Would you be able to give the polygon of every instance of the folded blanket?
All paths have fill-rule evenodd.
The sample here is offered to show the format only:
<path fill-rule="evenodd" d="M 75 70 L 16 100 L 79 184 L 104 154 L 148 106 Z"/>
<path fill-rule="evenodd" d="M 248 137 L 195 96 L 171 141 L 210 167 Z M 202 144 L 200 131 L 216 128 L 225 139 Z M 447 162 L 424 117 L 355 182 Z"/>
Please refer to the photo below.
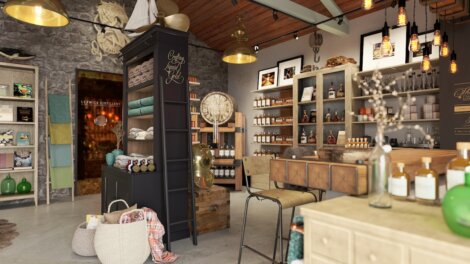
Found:
<path fill-rule="evenodd" d="M 72 144 L 71 128 L 71 124 L 70 123 L 66 124 L 57 124 L 49 122 L 49 131 L 51 142 L 51 144 Z"/>
<path fill-rule="evenodd" d="M 72 166 L 62 167 L 57 167 L 55 168 L 50 166 L 49 170 L 51 179 L 51 185 L 52 189 L 72 188 L 74 181 L 73 171 Z"/>
<path fill-rule="evenodd" d="M 65 167 L 70 166 L 72 165 L 71 150 L 71 145 L 69 144 L 49 144 L 49 154 L 51 163 L 51 167 Z"/>

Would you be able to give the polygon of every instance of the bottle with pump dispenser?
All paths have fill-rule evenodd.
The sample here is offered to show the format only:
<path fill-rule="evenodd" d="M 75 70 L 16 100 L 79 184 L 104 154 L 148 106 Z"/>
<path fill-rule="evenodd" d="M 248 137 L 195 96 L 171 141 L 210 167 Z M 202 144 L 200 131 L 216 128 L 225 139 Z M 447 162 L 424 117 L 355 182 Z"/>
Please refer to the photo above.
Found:
<path fill-rule="evenodd" d="M 410 193 L 410 178 L 408 174 L 404 171 L 405 165 L 406 164 L 399 162 L 401 163 L 397 163 L 398 171 L 397 171 L 391 175 L 393 176 L 389 179 L 389 193 L 391 193 L 394 198 L 406 200 L 408 197 Z"/>
<path fill-rule="evenodd" d="M 468 156 L 468 152 L 470 149 L 470 142 L 457 142 L 456 147 L 458 152 L 458 156 L 449 162 L 447 166 L 446 181 L 446 189 L 448 190 L 457 185 L 464 183 L 464 176 L 465 172 L 464 171 L 466 167 L 470 166 L 470 161 Z"/>
<path fill-rule="evenodd" d="M 429 157 L 422 157 L 423 167 L 416 172 L 415 179 L 415 192 L 416 202 L 427 205 L 434 205 L 439 203 L 439 177 L 436 171 L 431 168 L 431 163 L 432 159 Z"/>

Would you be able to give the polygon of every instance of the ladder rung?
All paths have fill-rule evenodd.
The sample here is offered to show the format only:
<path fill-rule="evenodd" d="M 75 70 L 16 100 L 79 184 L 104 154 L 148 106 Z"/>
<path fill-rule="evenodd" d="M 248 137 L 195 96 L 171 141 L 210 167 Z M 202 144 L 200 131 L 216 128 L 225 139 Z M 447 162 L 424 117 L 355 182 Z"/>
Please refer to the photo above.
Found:
<path fill-rule="evenodd" d="M 164 101 L 164 103 L 169 104 L 177 104 L 184 105 L 188 103 L 189 102 L 183 101 Z"/>
<path fill-rule="evenodd" d="M 189 132 L 189 130 L 187 129 L 166 129 L 167 132 Z"/>
<path fill-rule="evenodd" d="M 179 188 L 175 189 L 169 189 L 168 192 L 175 192 L 188 191 L 188 188 Z"/>
<path fill-rule="evenodd" d="M 169 163 L 172 162 L 178 162 L 189 161 L 189 159 L 170 159 L 166 161 Z"/>

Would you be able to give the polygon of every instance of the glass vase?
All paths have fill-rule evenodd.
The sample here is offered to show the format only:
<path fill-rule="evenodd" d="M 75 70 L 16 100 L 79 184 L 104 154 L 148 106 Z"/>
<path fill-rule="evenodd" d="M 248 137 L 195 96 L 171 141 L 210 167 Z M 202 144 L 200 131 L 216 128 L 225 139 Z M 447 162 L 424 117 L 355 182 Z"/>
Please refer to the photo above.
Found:
<path fill-rule="evenodd" d="M 390 146 L 384 146 L 384 137 L 382 132 L 378 131 L 376 138 L 376 144 L 369 158 L 368 164 L 369 190 L 368 198 L 370 207 L 383 208 L 391 208 L 391 197 L 388 191 L 388 180 L 392 173 L 391 167 Z"/>
<path fill-rule="evenodd" d="M 449 228 L 456 234 L 470 238 L 470 209 L 469 205 L 470 197 L 470 172 L 466 171 L 465 174 L 465 180 L 464 184 L 459 185 L 455 186 L 448 191 L 445 196 L 443 200 L 442 207 L 444 218 Z"/>

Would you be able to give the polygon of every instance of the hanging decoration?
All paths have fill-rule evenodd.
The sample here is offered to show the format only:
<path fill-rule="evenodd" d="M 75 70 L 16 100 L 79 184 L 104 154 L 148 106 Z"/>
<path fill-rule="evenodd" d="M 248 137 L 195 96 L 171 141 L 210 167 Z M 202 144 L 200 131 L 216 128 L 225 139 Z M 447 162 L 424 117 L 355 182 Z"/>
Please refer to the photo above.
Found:
<path fill-rule="evenodd" d="M 246 33 L 246 29 L 241 16 L 238 16 L 237 29 L 230 36 L 236 40 L 224 51 L 222 59 L 224 62 L 234 64 L 243 64 L 252 63 L 256 61 L 257 59 L 256 55 L 254 51 L 247 42 L 248 38 Z"/>
<path fill-rule="evenodd" d="M 91 44 L 91 53 L 95 56 L 97 61 L 102 61 L 104 55 L 119 55 L 122 48 L 127 45 L 130 41 L 129 37 L 120 30 L 113 28 L 105 27 L 101 27 L 95 24 L 94 27 L 97 32 L 96 40 L 93 40 Z M 114 27 L 123 28 L 129 20 L 124 7 L 116 3 L 112 2 L 101 1 L 97 8 L 97 14 L 94 19 L 94 22 L 109 25 Z M 111 58 L 114 63 L 118 64 L 117 57 Z"/>
<path fill-rule="evenodd" d="M 384 26 L 382 30 L 382 41 L 381 45 L 380 50 L 382 57 L 387 57 L 391 55 L 393 51 L 393 48 L 390 39 L 390 32 L 389 27 L 387 23 L 387 8 L 385 8 L 385 19 Z"/>
<path fill-rule="evenodd" d="M 433 44 L 435 46 L 440 46 L 441 44 L 441 39 L 442 41 L 441 34 L 441 30 L 440 32 L 441 27 L 439 19 L 439 13 L 438 9 L 437 9 L 436 16 L 436 21 L 434 25 L 434 29 Z M 436 9 L 437 7 L 437 5 L 436 3 Z"/>
<path fill-rule="evenodd" d="M 407 24 L 406 6 L 406 0 L 399 0 L 398 3 L 398 9 L 397 22 L 397 26 L 406 26 Z"/>
<path fill-rule="evenodd" d="M 410 51 L 415 53 L 420 51 L 420 44 L 418 34 L 418 28 L 416 24 L 415 14 L 416 10 L 416 0 L 414 0 L 413 15 L 413 23 L 411 27 L 411 33 L 409 43 L 409 49 Z"/>
<path fill-rule="evenodd" d="M 422 71 L 426 72 L 430 70 L 431 68 L 431 64 L 429 54 L 430 56 L 430 49 L 428 45 L 427 38 L 427 34 L 425 34 L 425 38 L 423 50 L 423 58 L 421 66 Z M 425 32 L 427 32 L 428 13 L 427 9 L 427 3 L 425 6 Z"/>
<path fill-rule="evenodd" d="M 457 59 L 457 55 L 455 51 L 455 25 L 453 21 L 452 23 L 452 42 L 453 40 L 452 47 L 452 53 L 450 57 L 450 69 L 449 69 L 452 74 L 456 74 L 458 70 Z"/>

